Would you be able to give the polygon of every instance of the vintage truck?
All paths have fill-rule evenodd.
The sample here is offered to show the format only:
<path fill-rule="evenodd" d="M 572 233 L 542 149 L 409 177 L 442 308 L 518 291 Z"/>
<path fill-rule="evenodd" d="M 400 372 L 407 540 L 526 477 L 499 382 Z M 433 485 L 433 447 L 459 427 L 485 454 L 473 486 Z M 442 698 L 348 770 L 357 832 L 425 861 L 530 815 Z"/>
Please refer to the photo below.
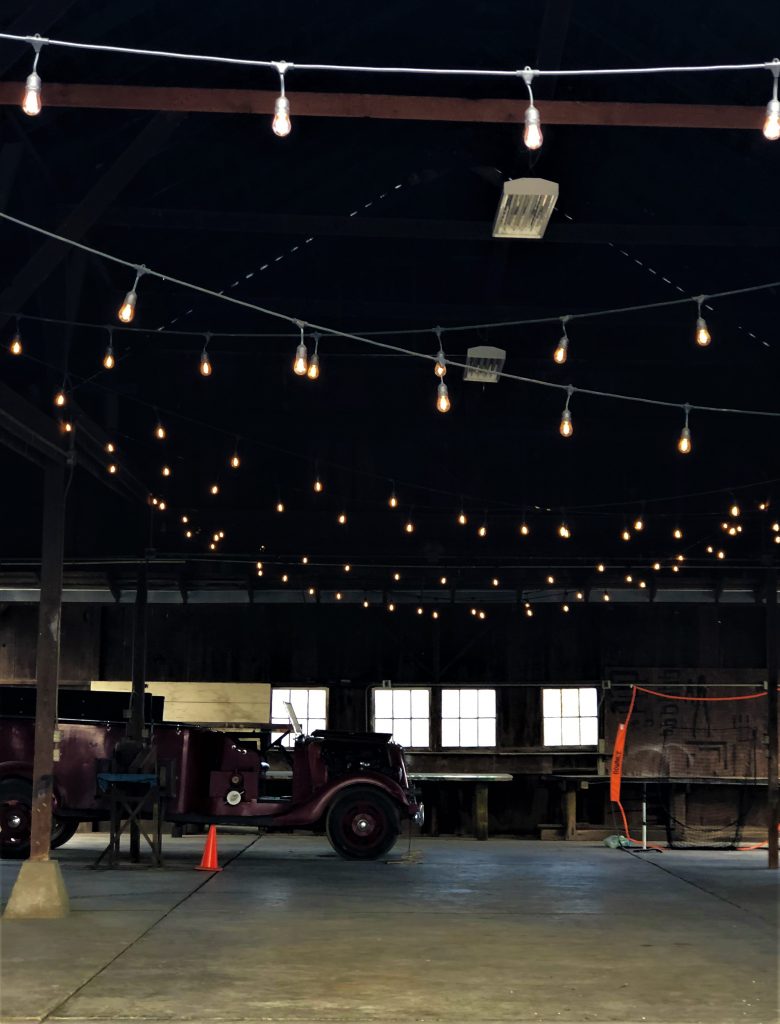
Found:
<path fill-rule="evenodd" d="M 291 751 L 284 748 L 279 737 L 272 742 L 270 731 L 259 730 L 260 742 L 248 742 L 228 733 L 185 724 L 160 723 L 149 726 L 149 737 L 158 765 L 165 765 L 167 782 L 162 817 L 180 831 L 184 825 L 239 824 L 268 829 L 325 831 L 334 850 L 346 859 L 375 859 L 387 853 L 395 843 L 404 821 L 422 823 L 424 810 L 409 782 L 402 748 L 387 734 L 316 730 L 311 736 L 297 735 Z M 107 717 L 67 717 L 60 702 L 60 757 L 54 769 L 55 813 L 51 845 L 61 846 L 71 838 L 80 822 L 107 820 L 105 797 L 97 787 L 97 768 L 110 762 L 119 741 L 125 737 L 126 725 L 115 701 Z M 29 697 L 13 700 L 10 687 L 3 687 L 0 721 L 0 857 L 27 857 L 30 843 L 34 722 Z M 274 792 L 280 784 L 268 776 L 290 774 L 269 771 L 268 757 L 284 758 L 292 771 L 286 793 Z M 88 714 L 95 714 L 94 696 Z"/>

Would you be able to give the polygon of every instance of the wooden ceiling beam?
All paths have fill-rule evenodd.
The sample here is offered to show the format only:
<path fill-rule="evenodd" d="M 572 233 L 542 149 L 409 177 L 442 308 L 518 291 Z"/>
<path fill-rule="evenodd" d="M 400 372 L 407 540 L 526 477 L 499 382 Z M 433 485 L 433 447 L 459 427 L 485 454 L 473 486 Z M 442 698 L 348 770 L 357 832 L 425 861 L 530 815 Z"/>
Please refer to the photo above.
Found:
<path fill-rule="evenodd" d="M 522 124 L 527 100 L 519 91 L 515 98 L 474 98 L 311 92 L 289 92 L 293 117 L 320 117 L 509 124 Z M 272 115 L 278 92 L 272 91 L 88 84 L 43 83 L 44 107 L 141 110 L 151 111 Z M 755 106 L 541 100 L 538 104 L 543 124 L 670 128 L 694 128 L 760 130 L 765 114 L 764 106 Z M 0 82 L 0 105 L 21 105 L 23 85 L 18 82 Z"/>

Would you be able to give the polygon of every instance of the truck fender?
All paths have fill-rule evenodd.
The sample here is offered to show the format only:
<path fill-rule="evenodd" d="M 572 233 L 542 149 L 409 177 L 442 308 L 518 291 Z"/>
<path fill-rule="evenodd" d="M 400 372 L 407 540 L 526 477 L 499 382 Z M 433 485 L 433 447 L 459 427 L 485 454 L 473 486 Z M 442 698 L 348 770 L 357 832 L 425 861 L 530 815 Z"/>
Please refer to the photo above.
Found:
<path fill-rule="evenodd" d="M 306 807 L 308 813 L 317 818 L 321 817 L 336 797 L 349 788 L 357 786 L 362 787 L 368 786 L 376 789 L 390 799 L 401 810 L 404 806 L 403 791 L 396 783 L 383 777 L 380 779 L 367 774 L 342 780 L 316 796 Z"/>

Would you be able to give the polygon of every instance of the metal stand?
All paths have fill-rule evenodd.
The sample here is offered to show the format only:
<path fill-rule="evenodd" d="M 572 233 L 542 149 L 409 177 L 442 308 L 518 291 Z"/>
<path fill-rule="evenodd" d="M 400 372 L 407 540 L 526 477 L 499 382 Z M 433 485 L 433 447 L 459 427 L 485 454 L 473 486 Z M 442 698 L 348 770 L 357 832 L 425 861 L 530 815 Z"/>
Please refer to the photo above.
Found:
<path fill-rule="evenodd" d="M 107 867 L 116 867 L 120 861 L 120 840 L 126 829 L 130 829 L 131 841 L 133 832 L 145 839 L 152 852 L 152 865 L 163 868 L 162 851 L 162 823 L 165 792 L 164 781 L 158 773 L 99 772 L 97 776 L 99 789 L 108 796 L 110 811 L 110 841 L 92 866 L 97 869 L 107 857 Z M 148 834 L 142 822 L 143 812 L 151 812 L 152 836 Z M 131 861 L 136 864 L 140 858 L 134 853 L 131 842 Z"/>

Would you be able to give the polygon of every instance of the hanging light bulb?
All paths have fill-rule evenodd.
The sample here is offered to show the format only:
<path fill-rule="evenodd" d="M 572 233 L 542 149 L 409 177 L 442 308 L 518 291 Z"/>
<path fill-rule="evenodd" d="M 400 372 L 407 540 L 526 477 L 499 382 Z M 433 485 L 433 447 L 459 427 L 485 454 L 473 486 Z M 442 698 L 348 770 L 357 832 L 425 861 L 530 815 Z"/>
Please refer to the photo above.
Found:
<path fill-rule="evenodd" d="M 21 355 L 23 351 L 23 347 L 22 342 L 19 323 L 19 318 L 16 319 L 16 330 L 9 346 L 9 351 L 12 355 L 17 356 Z"/>
<path fill-rule="evenodd" d="M 42 84 L 41 79 L 37 72 L 37 67 L 43 40 L 37 36 L 32 43 L 35 54 L 32 70 L 26 79 L 25 88 L 22 104 L 22 111 L 29 116 L 38 116 L 42 109 Z"/>
<path fill-rule="evenodd" d="M 105 444 L 105 449 L 107 453 L 111 454 L 115 453 L 116 449 L 115 445 L 110 441 Z"/>
<path fill-rule="evenodd" d="M 418 606 L 416 610 L 418 615 L 421 616 L 424 614 L 424 609 L 422 606 Z"/>
<path fill-rule="evenodd" d="M 318 380 L 320 373 L 320 367 L 318 351 L 319 334 L 315 333 L 313 336 L 315 340 L 315 350 L 308 364 L 306 375 L 311 380 Z"/>
<path fill-rule="evenodd" d="M 275 509 L 277 513 L 282 513 L 286 510 L 284 504 L 281 500 L 276 503 Z"/>
<path fill-rule="evenodd" d="M 343 512 L 338 515 L 338 521 L 339 525 L 346 525 L 347 521 L 347 514 Z"/>
<path fill-rule="evenodd" d="M 729 512 L 732 517 L 737 518 L 740 516 L 740 509 L 737 503 L 735 501 L 730 507 Z"/>
<path fill-rule="evenodd" d="M 108 330 L 109 337 L 107 346 L 103 357 L 102 364 L 105 369 L 110 370 L 114 368 L 116 364 L 113 342 L 113 331 L 110 327 Z"/>
<path fill-rule="evenodd" d="M 675 527 L 673 531 L 673 537 L 675 540 L 679 540 L 683 539 L 683 532 L 681 528 Z"/>
<path fill-rule="evenodd" d="M 181 523 L 185 525 L 189 523 L 189 519 L 188 515 L 185 514 L 181 516 Z"/>
<path fill-rule="evenodd" d="M 553 359 L 556 364 L 562 365 L 567 361 L 569 340 L 566 329 L 566 323 L 570 317 L 564 315 L 561 319 L 563 333 L 554 352 Z"/>
<path fill-rule="evenodd" d="M 291 131 L 290 104 L 285 93 L 285 74 L 289 66 L 287 62 L 281 61 L 274 64 L 280 76 L 280 94 L 275 103 L 272 130 L 277 137 L 287 137 Z"/>
<path fill-rule="evenodd" d="M 393 490 L 388 500 L 389 507 L 393 509 L 397 508 L 399 503 L 396 495 L 394 490 Z"/>
<path fill-rule="evenodd" d="M 570 607 L 568 603 L 564 602 L 561 607 L 562 612 L 565 613 L 569 613 L 570 609 Z"/>
<path fill-rule="evenodd" d="M 237 450 L 235 450 L 229 461 L 230 468 L 235 470 L 240 467 L 241 461 L 239 456 Z"/>
<path fill-rule="evenodd" d="M 644 522 L 641 516 L 638 516 L 634 522 L 633 527 L 635 531 L 641 532 L 644 528 Z"/>
<path fill-rule="evenodd" d="M 706 321 L 702 315 L 702 304 L 707 296 L 697 296 L 698 313 L 697 317 L 695 339 L 698 346 L 703 347 L 709 346 L 711 342 L 711 336 Z"/>
<path fill-rule="evenodd" d="M 440 584 L 443 586 L 447 584 L 447 577 L 443 575 L 440 579 Z"/>
<path fill-rule="evenodd" d="M 604 573 L 606 568 L 604 564 L 601 563 L 597 564 L 596 569 L 599 573 Z"/>
<path fill-rule="evenodd" d="M 629 584 L 633 582 L 633 577 L 630 573 L 625 575 L 625 582 Z"/>
<path fill-rule="evenodd" d="M 56 392 L 53 400 L 56 407 L 63 408 L 67 403 L 66 385 L 64 381 L 62 387 Z"/>
<path fill-rule="evenodd" d="M 307 591 L 308 595 L 312 597 L 316 595 L 316 591 L 314 587 L 309 587 Z"/>
<path fill-rule="evenodd" d="M 491 582 L 493 587 L 499 587 L 500 583 L 499 579 L 495 577 L 491 580 Z"/>
<path fill-rule="evenodd" d="M 692 443 L 691 432 L 689 426 L 689 419 L 690 405 L 686 403 L 683 407 L 685 412 L 685 422 L 679 438 L 677 447 L 680 454 L 689 454 L 692 449 Z"/>
<path fill-rule="evenodd" d="M 630 541 L 631 537 L 630 531 L 626 528 L 624 528 L 621 533 L 621 539 L 624 541 Z"/>
<path fill-rule="evenodd" d="M 171 477 L 171 468 L 167 465 L 163 465 L 162 470 L 161 468 L 161 473 L 163 477 Z"/>
<path fill-rule="evenodd" d="M 778 76 L 780 73 L 780 62 L 776 57 L 769 66 L 773 79 L 772 97 L 769 102 L 766 109 L 766 115 L 763 127 L 763 134 L 766 139 L 774 142 L 780 138 L 780 102 L 778 99 Z"/>
<path fill-rule="evenodd" d="M 523 73 L 523 78 L 527 87 L 529 96 L 529 104 L 524 115 L 525 126 L 523 136 L 523 140 L 526 147 L 531 150 L 536 150 L 541 147 L 543 139 L 539 111 L 534 105 L 532 87 L 534 72 L 527 66 Z"/>
<path fill-rule="evenodd" d="M 486 522 L 483 522 L 478 529 L 477 533 L 480 538 L 486 538 L 488 531 L 487 527 Z"/>
<path fill-rule="evenodd" d="M 394 612 L 396 607 L 394 603 L 390 601 L 387 605 L 387 608 L 388 612 Z"/>
<path fill-rule="evenodd" d="M 210 492 L 212 496 L 218 495 L 220 489 L 218 483 L 213 483 L 210 488 Z"/>
<path fill-rule="evenodd" d="M 442 348 L 441 335 L 442 331 L 441 327 L 435 327 L 434 332 L 438 340 L 438 350 L 434 367 L 434 372 L 437 377 L 442 378 L 446 375 L 447 371 L 446 358 Z"/>
<path fill-rule="evenodd" d="M 185 531 L 185 536 L 187 539 L 191 539 L 193 535 L 192 531 L 188 529 L 188 530 Z"/>
<path fill-rule="evenodd" d="M 116 463 L 110 463 L 107 467 L 109 474 L 114 475 L 118 472 L 118 467 Z"/>
<path fill-rule="evenodd" d="M 441 413 L 447 413 L 451 407 L 451 402 L 448 393 L 447 386 L 442 379 L 439 384 L 437 390 L 436 408 Z"/>
<path fill-rule="evenodd" d="M 660 571 L 661 567 L 660 563 L 656 561 L 657 562 L 654 562 L 652 567 L 654 571 Z"/>
<path fill-rule="evenodd" d="M 485 620 L 487 616 L 485 611 L 481 609 L 478 613 L 478 618 L 481 620 Z"/>
<path fill-rule="evenodd" d="M 717 554 L 717 558 L 721 560 L 725 559 L 725 551 L 723 550 L 718 550 Z"/>
<path fill-rule="evenodd" d="M 525 609 L 525 613 L 526 617 L 531 618 L 534 616 L 533 610 L 530 606 L 526 606 Z"/>
<path fill-rule="evenodd" d="M 211 334 L 206 334 L 204 343 L 200 357 L 199 370 L 200 374 L 205 377 L 208 377 L 212 375 L 213 369 L 209 356 L 207 352 L 207 348 L 211 338 Z"/>
<path fill-rule="evenodd" d="M 569 539 L 571 535 L 571 532 L 565 522 L 559 525 L 558 530 L 558 535 L 563 539 Z"/>
<path fill-rule="evenodd" d="M 308 556 L 304 555 L 301 559 L 301 563 L 305 565 L 308 564 L 309 560 Z"/>
<path fill-rule="evenodd" d="M 304 340 L 305 336 L 303 323 L 298 321 L 300 332 L 300 340 L 296 350 L 293 365 L 293 372 L 299 376 L 306 376 L 308 369 L 308 359 L 307 348 Z"/>
<path fill-rule="evenodd" d="M 398 571 L 393 574 L 393 578 L 395 582 L 399 582 L 401 579 L 401 575 Z"/>
<path fill-rule="evenodd" d="M 574 391 L 574 387 L 570 384 L 567 388 L 567 397 L 560 424 L 559 429 L 561 436 L 570 438 L 573 434 L 573 425 L 571 413 L 569 407 L 570 401 Z"/>
<path fill-rule="evenodd" d="M 526 522 L 522 522 L 519 528 L 520 535 L 525 537 L 530 534 L 530 528 Z"/>
<path fill-rule="evenodd" d="M 583 600 L 584 598 L 584 594 L 582 591 L 578 591 L 577 590 L 576 595 L 577 600 Z"/>
<path fill-rule="evenodd" d="M 165 500 L 160 500 L 159 505 L 158 507 L 160 511 L 165 511 L 167 507 Z"/>
<path fill-rule="evenodd" d="M 555 579 L 553 575 L 548 575 L 546 578 L 546 582 L 550 585 L 552 585 L 555 583 Z"/>
<path fill-rule="evenodd" d="M 439 614 L 438 610 L 433 610 L 432 613 L 432 617 L 434 620 L 438 620 L 439 616 Z"/>
<path fill-rule="evenodd" d="M 464 526 L 467 524 L 468 520 L 467 516 L 464 510 L 462 508 L 457 518 L 458 524 Z"/>
<path fill-rule="evenodd" d="M 410 519 L 405 523 L 404 529 L 406 533 L 410 534 L 414 532 L 415 528 L 414 522 Z"/>
<path fill-rule="evenodd" d="M 370 602 L 366 599 L 363 600 L 363 605 L 364 609 L 366 609 L 370 607 Z"/>
<path fill-rule="evenodd" d="M 137 267 L 135 280 L 132 287 L 127 293 L 121 306 L 118 312 L 118 319 L 124 323 L 129 323 L 134 319 L 137 301 L 137 289 L 140 278 L 146 272 L 144 267 Z"/>
<path fill-rule="evenodd" d="M 324 489 L 324 485 L 319 477 L 316 477 L 313 486 L 313 490 L 317 493 L 321 493 Z"/>

